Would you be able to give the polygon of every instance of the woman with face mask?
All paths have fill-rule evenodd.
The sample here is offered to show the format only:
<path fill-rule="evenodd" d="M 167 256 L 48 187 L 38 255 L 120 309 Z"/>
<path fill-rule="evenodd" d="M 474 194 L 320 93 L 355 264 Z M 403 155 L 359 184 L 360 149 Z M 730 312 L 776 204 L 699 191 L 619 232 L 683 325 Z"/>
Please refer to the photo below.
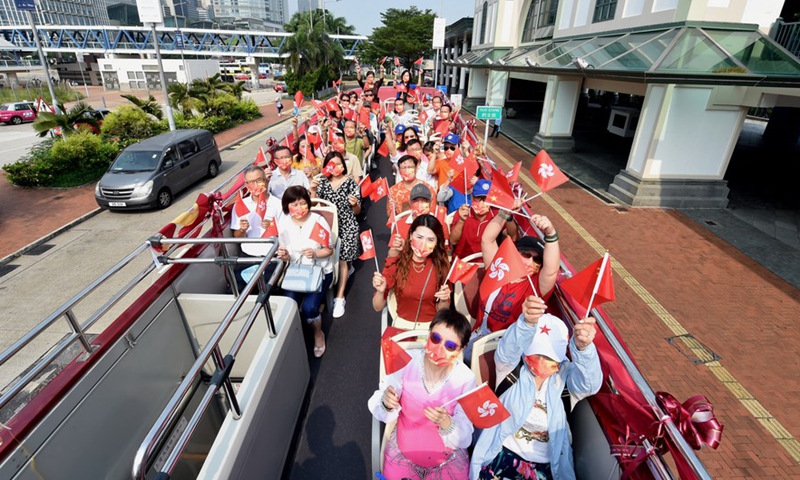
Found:
<path fill-rule="evenodd" d="M 431 321 L 429 337 L 423 350 L 410 350 L 411 360 L 406 366 L 386 378 L 368 402 L 368 407 L 375 418 L 386 423 L 397 422 L 385 448 L 383 475 L 390 480 L 406 478 L 444 479 L 466 479 L 470 461 L 466 449 L 471 443 L 473 426 L 458 403 L 454 402 L 440 406 L 476 387 L 475 377 L 458 357 L 469 335 L 470 324 L 461 313 L 441 309 Z"/>
<path fill-rule="evenodd" d="M 450 265 L 446 254 L 443 230 L 439 221 L 433 215 L 420 215 L 413 221 L 409 230 L 409 239 L 404 244 L 399 254 L 387 257 L 382 273 L 375 272 L 373 279 L 373 286 L 376 290 L 372 302 L 375 310 L 380 311 L 385 307 L 389 291 L 394 290 L 397 301 L 397 315 L 392 324 L 400 328 L 414 329 L 416 324 L 428 324 L 439 309 L 447 309 L 450 305 L 450 289 L 446 281 Z"/>
<path fill-rule="evenodd" d="M 544 314 L 545 304 L 541 298 L 531 296 L 526 300 L 522 315 L 510 326 L 501 339 L 495 352 L 496 378 L 502 379 L 515 368 L 522 358 L 523 364 L 517 381 L 499 397 L 511 416 L 499 425 L 483 430 L 473 452 L 469 479 L 575 479 L 569 427 L 561 396 L 565 387 L 569 392 L 572 407 L 583 398 L 595 394 L 601 387 L 603 376 L 596 348 L 593 343 L 595 335 L 595 319 L 590 316 L 574 326 L 571 340 L 567 327 L 561 319 L 549 314 Z M 569 346 L 571 360 L 565 355 Z"/>
<path fill-rule="evenodd" d="M 331 202 L 336 205 L 338 216 L 338 236 L 340 244 L 338 291 L 334 299 L 332 315 L 334 319 L 344 316 L 346 302 L 344 296 L 349 274 L 350 263 L 357 259 L 360 254 L 359 247 L 359 227 L 356 217 L 361 211 L 361 198 L 360 189 L 354 180 L 349 176 L 346 164 L 341 153 L 333 151 L 326 155 L 323 166 L 323 171 L 326 175 L 330 173 L 329 177 L 311 181 L 311 191 L 312 197 L 317 197 Z"/>
<path fill-rule="evenodd" d="M 289 262 L 310 265 L 314 264 L 321 267 L 324 275 L 321 287 L 317 292 L 303 293 L 285 291 L 284 294 L 296 301 L 302 318 L 312 325 L 314 333 L 314 356 L 318 358 L 322 356 L 326 349 L 325 336 L 322 330 L 322 317 L 320 313 L 320 307 L 325 298 L 325 293 L 332 283 L 333 275 L 333 267 L 330 257 L 334 251 L 311 238 L 317 224 L 329 234 L 331 229 L 324 217 L 310 211 L 311 200 L 307 189 L 300 186 L 291 186 L 283 193 L 282 202 L 283 216 L 278 220 L 279 241 L 280 248 L 276 251 L 279 259 Z"/>

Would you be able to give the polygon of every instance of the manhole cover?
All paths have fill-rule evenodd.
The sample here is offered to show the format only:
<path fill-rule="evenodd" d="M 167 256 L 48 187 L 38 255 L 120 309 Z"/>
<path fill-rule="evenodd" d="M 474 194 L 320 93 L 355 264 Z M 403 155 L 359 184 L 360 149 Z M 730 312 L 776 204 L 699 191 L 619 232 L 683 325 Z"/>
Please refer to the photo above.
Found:
<path fill-rule="evenodd" d="M 703 364 L 719 360 L 722 358 L 711 350 L 690 334 L 685 334 L 666 338 L 666 340 L 682 354 L 695 364 Z"/>
<path fill-rule="evenodd" d="M 33 256 L 37 256 L 42 254 L 51 249 L 56 245 L 53 244 L 43 244 L 38 246 L 31 249 L 24 253 L 24 255 Z"/>

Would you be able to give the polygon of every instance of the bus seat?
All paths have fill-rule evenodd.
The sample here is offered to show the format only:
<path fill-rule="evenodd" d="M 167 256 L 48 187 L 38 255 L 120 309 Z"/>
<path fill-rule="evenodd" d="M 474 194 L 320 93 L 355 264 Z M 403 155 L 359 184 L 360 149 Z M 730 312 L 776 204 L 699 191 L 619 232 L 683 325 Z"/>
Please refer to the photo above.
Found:
<path fill-rule="evenodd" d="M 320 215 L 327 221 L 331 229 L 331 245 L 333 245 L 333 254 L 331 259 L 333 268 L 333 280 L 330 288 L 332 289 L 338 282 L 339 268 L 338 270 L 339 251 L 340 245 L 338 235 L 339 230 L 338 225 L 338 212 L 334 204 L 325 200 L 316 198 L 312 198 L 312 206 L 311 211 Z"/>
<path fill-rule="evenodd" d="M 489 334 L 476 340 L 473 345 L 471 369 L 475 375 L 478 384 L 485 382 L 494 390 L 497 385 L 496 372 L 494 356 L 495 351 L 505 330 L 503 329 Z"/>

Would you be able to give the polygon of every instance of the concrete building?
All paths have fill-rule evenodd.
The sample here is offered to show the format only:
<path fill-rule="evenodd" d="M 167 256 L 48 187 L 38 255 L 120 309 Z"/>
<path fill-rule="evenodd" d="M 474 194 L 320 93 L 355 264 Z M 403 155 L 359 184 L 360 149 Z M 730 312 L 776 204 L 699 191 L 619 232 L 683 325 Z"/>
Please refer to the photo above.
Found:
<path fill-rule="evenodd" d="M 298 0 L 298 12 L 309 11 L 317 9 L 323 9 L 323 0 Z"/>
<path fill-rule="evenodd" d="M 129 91 L 133 90 L 148 91 L 161 91 L 161 85 L 158 67 L 156 59 L 123 58 L 98 59 L 103 80 L 103 84 L 107 90 L 114 90 Z M 163 63 L 166 80 L 168 84 L 177 82 L 187 83 L 196 78 L 204 78 L 220 73 L 219 62 L 213 59 L 205 60 L 183 59 L 163 59 Z"/>
<path fill-rule="evenodd" d="M 455 59 L 466 57 L 467 53 L 471 51 L 473 30 L 473 18 L 465 17 L 446 27 L 445 31 L 444 48 L 440 51 L 441 58 L 438 75 L 438 85 L 448 85 L 448 93 L 465 94 L 469 73 L 469 69 L 462 66 L 445 65 L 445 62 L 452 63 Z"/>
<path fill-rule="evenodd" d="M 242 20 L 256 19 L 264 22 L 266 26 L 283 25 L 288 19 L 288 0 L 217 0 L 213 3 L 215 16 L 219 19 L 221 24 L 225 22 L 232 23 Z"/>
<path fill-rule="evenodd" d="M 46 25 L 109 25 L 109 19 L 106 9 L 106 0 L 37 0 L 36 20 L 39 24 Z M 15 5 L 15 0 L 0 0 L 0 25 L 29 25 L 26 13 L 17 9 Z"/>
<path fill-rule="evenodd" d="M 765 35 L 783 7 L 784 0 L 476 0 L 472 52 L 448 64 L 471 66 L 466 99 L 473 104 L 512 106 L 514 110 L 534 109 L 542 115 L 530 142 L 549 151 L 570 150 L 574 147 L 573 126 L 582 106 L 594 101 L 608 115 L 607 132 L 632 140 L 627 162 L 607 190 L 625 203 L 637 206 L 716 207 L 727 205 L 726 170 L 749 107 L 800 107 L 800 61 Z"/>

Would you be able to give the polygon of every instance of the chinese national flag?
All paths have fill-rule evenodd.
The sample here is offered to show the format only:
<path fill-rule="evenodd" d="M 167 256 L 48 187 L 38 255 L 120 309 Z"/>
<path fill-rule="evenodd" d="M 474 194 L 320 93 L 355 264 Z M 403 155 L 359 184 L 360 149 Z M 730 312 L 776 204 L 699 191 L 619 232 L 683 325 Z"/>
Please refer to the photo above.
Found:
<path fill-rule="evenodd" d="M 376 202 L 387 195 L 388 195 L 389 189 L 387 181 L 385 177 L 381 177 L 373 183 L 372 193 L 371 191 L 370 195 L 370 199 L 374 202 Z"/>
<path fill-rule="evenodd" d="M 486 274 L 483 279 L 480 286 L 480 292 L 481 298 L 487 299 L 491 293 L 505 285 L 526 276 L 527 270 L 519 253 L 510 237 L 506 237 L 498 249 L 490 265 L 485 268 Z"/>
<path fill-rule="evenodd" d="M 382 338 L 381 343 L 385 371 L 386 375 L 390 375 L 400 370 L 408 364 L 411 360 L 410 355 L 391 338 Z"/>
<path fill-rule="evenodd" d="M 384 56 L 379 60 L 378 64 L 381 65 L 387 61 L 388 56 Z"/>
<path fill-rule="evenodd" d="M 399 67 L 401 65 L 400 62 L 399 58 L 396 55 L 394 58 L 394 65 Z"/>
<path fill-rule="evenodd" d="M 302 107 L 304 102 L 304 96 L 302 91 L 297 91 L 294 97 L 294 100 L 298 108 L 298 109 Z"/>
<path fill-rule="evenodd" d="M 455 264 L 450 274 L 447 279 L 449 282 L 454 283 L 460 282 L 465 284 L 469 282 L 473 275 L 477 272 L 479 265 L 477 264 L 471 264 L 466 262 L 455 256 Z"/>
<path fill-rule="evenodd" d="M 254 162 L 254 165 L 259 166 L 263 166 L 267 164 L 268 162 L 267 158 L 262 148 L 260 146 Z"/>
<path fill-rule="evenodd" d="M 239 219 L 246 217 L 250 212 L 249 208 L 245 204 L 242 197 L 241 192 L 237 198 L 234 206 L 234 210 L 236 214 Z"/>
<path fill-rule="evenodd" d="M 310 144 L 310 142 L 307 142 L 305 146 L 301 152 L 300 152 L 303 158 L 310 161 L 315 161 L 315 159 L 312 148 Z"/>
<path fill-rule="evenodd" d="M 548 191 L 568 181 L 568 179 L 560 170 L 549 156 L 545 150 L 541 150 L 535 157 L 530 170 L 534 180 L 541 189 L 543 193 Z"/>
<path fill-rule="evenodd" d="M 330 232 L 317 221 L 310 234 L 310 239 L 315 241 L 325 248 L 330 248 Z"/>
<path fill-rule="evenodd" d="M 400 236 L 404 240 L 408 240 L 410 232 L 410 228 L 411 224 L 406 221 L 408 219 L 405 217 L 397 221 L 393 224 L 397 227 L 392 229 L 392 233 Z"/>
<path fill-rule="evenodd" d="M 457 171 L 450 183 L 451 187 L 462 194 L 466 195 L 468 190 L 468 185 L 469 179 L 465 169 L 461 169 Z"/>
<path fill-rule="evenodd" d="M 476 428 L 485 429 L 495 426 L 510 418 L 510 414 L 499 399 L 489 387 L 486 382 L 472 392 L 457 400 L 467 416 Z"/>
<path fill-rule="evenodd" d="M 282 145 L 286 147 L 291 149 L 292 148 L 291 139 L 289 135 L 283 138 Z"/>
<path fill-rule="evenodd" d="M 361 194 L 361 198 L 365 198 L 369 196 L 371 192 L 373 187 L 373 183 L 371 177 L 367 175 L 364 178 L 360 186 Z"/>
<path fill-rule="evenodd" d="M 413 63 L 415 64 L 413 65 L 421 65 L 423 61 L 423 58 L 425 57 L 421 57 Z"/>
<path fill-rule="evenodd" d="M 368 260 L 376 257 L 376 253 L 374 243 L 374 241 L 371 229 L 361 233 L 360 238 L 363 252 L 359 259 L 364 260 Z"/>
<path fill-rule="evenodd" d="M 515 198 L 510 186 L 504 175 L 499 171 L 493 168 L 492 179 L 492 184 L 487 195 L 486 202 L 493 206 L 511 211 L 513 208 Z"/>
<path fill-rule="evenodd" d="M 267 227 L 261 236 L 263 238 L 268 238 L 278 236 L 279 233 L 277 227 L 277 222 L 273 219 L 268 221 L 269 223 Z"/>
<path fill-rule="evenodd" d="M 332 176 L 334 174 L 335 164 L 331 162 L 329 162 L 323 170 L 322 172 L 324 176 L 328 178 Z"/>
<path fill-rule="evenodd" d="M 563 291 L 582 306 L 588 309 L 593 290 L 597 285 L 597 291 L 593 299 L 592 308 L 601 304 L 615 299 L 615 293 L 611 268 L 610 257 L 607 261 L 602 273 L 602 277 L 598 277 L 603 263 L 603 257 L 576 274 L 570 278 L 562 281 L 560 285 Z"/>
<path fill-rule="evenodd" d="M 387 137 L 378 149 L 377 152 L 380 156 L 384 157 L 388 157 L 389 151 L 388 145 L 387 142 L 389 140 L 388 137 Z"/>
<path fill-rule="evenodd" d="M 505 176 L 507 180 L 509 183 L 516 182 L 518 181 L 518 177 L 522 162 L 517 162 L 514 166 Z"/>
<path fill-rule="evenodd" d="M 439 120 L 434 127 L 435 132 L 440 134 L 443 140 L 450 132 L 450 122 L 446 120 Z"/>
<path fill-rule="evenodd" d="M 359 112 L 358 123 L 365 126 L 367 128 L 371 127 L 370 126 L 370 112 L 368 108 L 362 107 L 362 108 Z"/>
<path fill-rule="evenodd" d="M 315 148 L 319 148 L 322 143 L 322 140 L 319 128 L 318 126 L 314 126 L 309 128 L 306 134 L 306 138 L 308 143 L 312 144 Z"/>

